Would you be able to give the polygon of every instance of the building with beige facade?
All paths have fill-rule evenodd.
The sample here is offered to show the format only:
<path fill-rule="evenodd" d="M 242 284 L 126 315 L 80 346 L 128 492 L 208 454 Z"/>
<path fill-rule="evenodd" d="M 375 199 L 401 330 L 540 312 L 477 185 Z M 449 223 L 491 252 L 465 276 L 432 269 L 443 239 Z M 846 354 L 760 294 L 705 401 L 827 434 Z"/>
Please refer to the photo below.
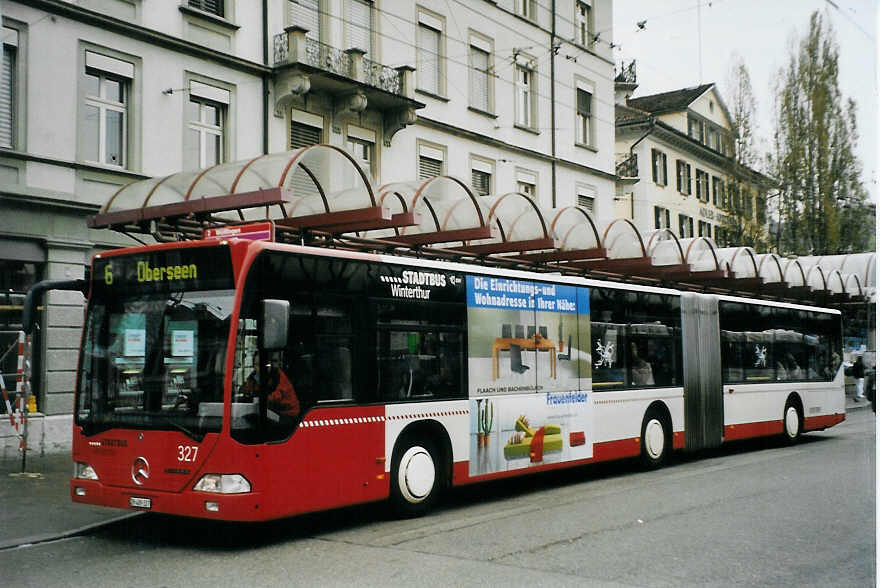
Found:
<path fill-rule="evenodd" d="M 741 242 L 742 235 L 731 235 L 731 229 L 736 223 L 767 232 L 767 198 L 773 191 L 773 181 L 758 171 L 734 164 L 734 138 L 729 111 L 714 83 L 634 98 L 630 96 L 636 87 L 634 71 L 631 67 L 619 75 L 616 112 L 616 153 L 619 178 L 616 199 L 618 216 L 632 218 L 639 230 L 669 229 L 681 238 L 710 237 L 720 246 Z"/>

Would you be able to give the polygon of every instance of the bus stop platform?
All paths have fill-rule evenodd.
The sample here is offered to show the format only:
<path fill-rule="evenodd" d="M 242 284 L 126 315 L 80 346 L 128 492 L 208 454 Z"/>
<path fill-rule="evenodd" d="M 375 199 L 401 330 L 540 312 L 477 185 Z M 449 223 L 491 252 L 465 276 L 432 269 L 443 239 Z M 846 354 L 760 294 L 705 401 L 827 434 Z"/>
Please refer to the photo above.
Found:
<path fill-rule="evenodd" d="M 85 534 L 107 524 L 139 515 L 138 512 L 73 503 L 69 496 L 69 481 L 72 475 L 73 465 L 69 453 L 56 453 L 43 455 L 28 453 L 26 472 L 22 473 L 20 457 L 7 456 L 0 459 L 0 503 L 3 507 L 0 511 L 0 550 L 3 550 Z M 848 395 L 846 403 L 846 412 L 870 409 L 870 402 L 864 401 L 857 403 Z"/>

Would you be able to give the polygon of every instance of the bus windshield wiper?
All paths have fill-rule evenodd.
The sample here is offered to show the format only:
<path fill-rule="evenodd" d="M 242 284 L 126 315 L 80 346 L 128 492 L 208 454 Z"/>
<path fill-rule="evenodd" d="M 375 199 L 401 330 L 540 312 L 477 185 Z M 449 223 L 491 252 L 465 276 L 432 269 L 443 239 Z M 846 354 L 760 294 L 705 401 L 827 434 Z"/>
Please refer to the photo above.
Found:
<path fill-rule="evenodd" d="M 201 441 L 204 436 L 194 433 L 182 424 L 173 419 L 169 416 L 163 415 L 164 420 L 185 434 L 189 437 L 197 441 Z"/>

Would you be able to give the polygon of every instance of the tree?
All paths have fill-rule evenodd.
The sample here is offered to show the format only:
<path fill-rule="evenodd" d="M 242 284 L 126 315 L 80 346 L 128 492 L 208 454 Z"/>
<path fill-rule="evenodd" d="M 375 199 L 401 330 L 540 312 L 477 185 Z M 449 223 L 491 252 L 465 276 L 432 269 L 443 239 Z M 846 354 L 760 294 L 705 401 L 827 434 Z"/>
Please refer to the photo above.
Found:
<path fill-rule="evenodd" d="M 774 152 L 771 158 L 774 174 L 780 181 L 778 209 L 779 223 L 775 238 L 778 251 L 783 254 L 818 255 L 867 250 L 873 244 L 874 220 L 866 203 L 866 192 L 860 181 L 861 165 L 853 151 L 857 139 L 856 106 L 852 100 L 844 100 L 838 86 L 839 51 L 834 32 L 817 10 L 811 15 L 809 29 L 805 37 L 791 44 L 789 64 L 779 71 L 776 94 L 776 128 Z"/>
<path fill-rule="evenodd" d="M 728 76 L 726 98 L 729 107 L 731 129 L 733 137 L 733 155 L 727 170 L 727 192 L 721 203 L 725 213 L 721 228 L 727 242 L 734 244 L 750 246 L 763 251 L 768 247 L 769 239 L 766 229 L 766 199 L 763 192 L 768 188 L 764 177 L 753 171 L 759 160 L 753 130 L 753 122 L 756 117 L 756 102 L 752 89 L 749 72 L 741 56 L 734 54 Z M 757 194 L 752 190 L 758 188 Z"/>

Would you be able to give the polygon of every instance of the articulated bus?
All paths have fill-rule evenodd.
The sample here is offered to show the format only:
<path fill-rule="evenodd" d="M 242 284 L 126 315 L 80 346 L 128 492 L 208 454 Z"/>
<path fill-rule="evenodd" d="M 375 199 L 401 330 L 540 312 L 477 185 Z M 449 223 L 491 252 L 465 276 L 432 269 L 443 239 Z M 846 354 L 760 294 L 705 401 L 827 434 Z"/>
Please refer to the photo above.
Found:
<path fill-rule="evenodd" d="M 614 459 L 640 457 L 648 467 L 661 466 L 673 450 L 693 451 L 748 437 L 779 435 L 792 443 L 804 432 L 828 428 L 845 420 L 840 315 L 835 310 L 594 280 L 578 277 L 273 242 L 231 239 L 162 244 L 112 251 L 94 257 L 75 397 L 71 497 L 74 502 L 234 521 L 259 521 L 387 498 L 404 517 L 425 513 L 443 488 Z"/>

